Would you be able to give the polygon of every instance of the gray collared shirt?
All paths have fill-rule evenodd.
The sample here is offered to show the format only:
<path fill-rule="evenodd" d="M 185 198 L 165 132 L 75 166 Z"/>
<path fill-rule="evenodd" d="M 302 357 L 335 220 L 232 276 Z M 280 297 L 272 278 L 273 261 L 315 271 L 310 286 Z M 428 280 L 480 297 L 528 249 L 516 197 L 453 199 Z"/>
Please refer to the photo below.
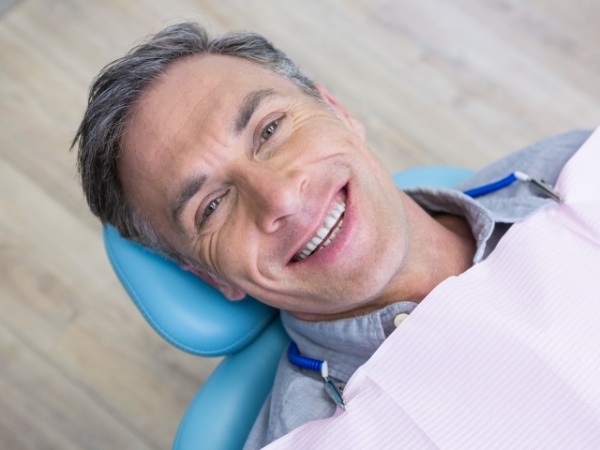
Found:
<path fill-rule="evenodd" d="M 517 170 L 554 185 L 564 165 L 590 135 L 590 131 L 572 131 L 540 142 L 508 156 L 478 172 L 455 189 L 416 188 L 404 191 L 429 213 L 449 213 L 466 217 L 478 246 L 472 263 L 476 264 L 488 256 L 511 224 L 524 220 L 541 208 L 553 205 L 554 201 L 549 199 L 528 183 L 515 183 L 508 187 L 477 199 L 468 198 L 462 191 L 498 180 Z M 398 302 L 366 315 L 333 321 L 311 322 L 303 321 L 282 310 L 281 316 L 284 326 L 291 338 L 297 343 L 300 353 L 309 357 L 328 361 L 330 378 L 341 390 L 359 366 L 365 363 L 395 328 L 394 321 L 399 314 L 410 314 L 418 305 L 411 302 Z M 291 365 L 285 354 L 281 358 L 273 388 L 262 409 L 243 449 L 249 450 L 260 448 L 309 421 L 330 417 L 337 408 L 323 389 L 323 383 L 320 374 Z"/>

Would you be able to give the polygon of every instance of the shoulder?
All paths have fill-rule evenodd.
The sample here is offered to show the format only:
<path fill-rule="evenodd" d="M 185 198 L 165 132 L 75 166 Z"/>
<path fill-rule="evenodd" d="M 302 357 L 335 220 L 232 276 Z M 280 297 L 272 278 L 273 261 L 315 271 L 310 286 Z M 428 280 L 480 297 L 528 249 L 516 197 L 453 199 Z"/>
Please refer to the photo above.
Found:
<path fill-rule="evenodd" d="M 330 417 L 335 411 L 335 406 L 324 391 L 322 379 L 311 372 L 292 366 L 284 355 L 280 361 L 272 391 L 257 419 L 244 448 L 248 450 L 262 447 L 304 424 L 314 420 Z"/>
<path fill-rule="evenodd" d="M 592 130 L 573 130 L 537 142 L 511 154 L 486 167 L 479 171 L 459 185 L 457 189 L 464 190 L 490 182 L 503 177 L 516 170 L 524 172 L 533 177 L 542 179 L 551 184 L 555 183 L 562 169 L 566 163 L 591 135 Z"/>

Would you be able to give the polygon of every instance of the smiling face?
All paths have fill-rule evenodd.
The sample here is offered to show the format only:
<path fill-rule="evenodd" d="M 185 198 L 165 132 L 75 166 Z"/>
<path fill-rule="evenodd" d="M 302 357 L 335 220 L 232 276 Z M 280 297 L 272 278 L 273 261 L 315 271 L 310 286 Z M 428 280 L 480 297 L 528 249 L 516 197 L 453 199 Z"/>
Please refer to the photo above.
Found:
<path fill-rule="evenodd" d="M 396 296 L 397 282 L 406 264 L 408 228 L 405 213 L 406 196 L 397 189 L 387 171 L 363 142 L 362 127 L 345 112 L 325 90 L 321 89 L 324 102 L 306 95 L 291 81 L 248 61 L 228 56 L 203 55 L 186 58 L 175 63 L 144 94 L 127 122 L 118 170 L 126 195 L 135 207 L 142 211 L 160 236 L 188 257 L 193 265 L 205 267 L 225 282 L 270 305 L 291 311 L 301 317 L 310 318 L 368 310 Z"/>

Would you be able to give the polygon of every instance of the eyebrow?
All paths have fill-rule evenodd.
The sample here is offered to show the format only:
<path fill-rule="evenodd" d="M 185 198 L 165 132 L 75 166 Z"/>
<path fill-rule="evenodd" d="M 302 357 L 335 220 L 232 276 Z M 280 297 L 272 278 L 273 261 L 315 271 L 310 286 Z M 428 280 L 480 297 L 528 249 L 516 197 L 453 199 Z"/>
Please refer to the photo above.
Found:
<path fill-rule="evenodd" d="M 202 188 L 208 177 L 206 174 L 200 174 L 192 177 L 183 183 L 172 200 L 169 201 L 169 206 L 170 218 L 180 232 L 185 233 L 183 225 L 181 222 L 181 215 L 187 204 Z M 238 137 L 247 126 L 255 112 L 259 107 L 262 101 L 269 97 L 277 94 L 273 89 L 262 89 L 251 92 L 245 97 L 233 123 L 233 133 Z"/>
<path fill-rule="evenodd" d="M 208 177 L 204 174 L 200 175 L 197 175 L 184 182 L 174 198 L 169 203 L 169 208 L 171 221 L 174 223 L 180 232 L 184 232 L 184 228 L 181 222 L 181 215 L 185 207 L 190 200 L 202 187 L 205 183 Z"/>
<path fill-rule="evenodd" d="M 276 92 L 272 89 L 260 89 L 252 92 L 246 96 L 238 113 L 234 122 L 234 128 L 233 130 L 235 135 L 239 135 L 247 126 L 253 115 L 260 105 L 262 101 L 268 97 L 276 95 Z"/>

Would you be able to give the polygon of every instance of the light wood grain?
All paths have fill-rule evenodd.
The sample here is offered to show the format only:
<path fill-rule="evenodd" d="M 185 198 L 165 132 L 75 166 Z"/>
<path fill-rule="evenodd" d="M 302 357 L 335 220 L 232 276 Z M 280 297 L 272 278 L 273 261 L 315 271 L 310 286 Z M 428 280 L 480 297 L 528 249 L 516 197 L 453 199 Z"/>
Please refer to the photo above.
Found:
<path fill-rule="evenodd" d="M 202 21 L 215 33 L 230 29 L 249 29 L 263 33 L 294 57 L 306 72 L 327 86 L 367 128 L 368 142 L 392 171 L 423 164 L 446 164 L 477 168 L 535 140 L 576 127 L 594 127 L 600 123 L 600 26 L 600 3 L 587 0 L 417 0 L 310 0 L 301 2 L 178 0 L 157 3 L 149 0 L 22 0 L 0 16 L 0 343 L 0 449 L 169 448 L 185 407 L 217 362 L 186 355 L 163 342 L 141 318 L 112 273 L 103 250 L 99 225 L 87 210 L 75 176 L 75 156 L 67 150 L 84 109 L 89 82 L 101 68 L 147 34 L 184 17 Z"/>

